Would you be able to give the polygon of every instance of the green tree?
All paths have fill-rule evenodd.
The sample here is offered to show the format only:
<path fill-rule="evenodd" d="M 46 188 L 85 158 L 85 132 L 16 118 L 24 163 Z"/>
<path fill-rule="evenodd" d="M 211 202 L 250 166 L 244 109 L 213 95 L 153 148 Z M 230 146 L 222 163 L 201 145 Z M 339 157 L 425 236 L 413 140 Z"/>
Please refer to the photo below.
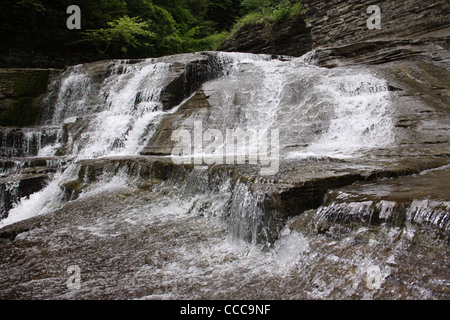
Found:
<path fill-rule="evenodd" d="M 254 9 L 259 13 L 265 12 L 263 17 L 250 17 L 239 23 L 278 19 L 290 11 L 289 6 L 280 7 L 275 11 L 270 7 L 282 1 L 258 0 L 50 0 L 2 0 L 0 35 L 0 51 L 8 52 L 10 48 L 16 48 L 31 56 L 37 53 L 44 56 L 51 56 L 60 63 L 77 63 L 110 58 L 145 58 L 194 51 L 213 50 L 227 37 L 228 33 L 239 18 Z M 69 5 L 77 5 L 81 8 L 82 30 L 68 30 L 66 26 L 67 15 L 66 10 Z"/>
<path fill-rule="evenodd" d="M 302 4 L 301 2 L 292 2 L 288 0 L 281 0 L 275 5 L 260 8 L 247 14 L 238 20 L 233 27 L 231 34 L 233 34 L 245 26 L 252 25 L 262 25 L 270 29 L 275 24 L 281 21 L 295 17 L 305 13 L 308 10 Z"/>
<path fill-rule="evenodd" d="M 113 56 L 122 56 L 120 55 L 128 56 L 129 50 L 150 46 L 155 34 L 148 30 L 149 26 L 148 22 L 142 22 L 136 17 L 132 18 L 125 16 L 108 23 L 107 22 L 108 28 L 102 28 L 95 30 L 89 30 L 83 34 L 86 34 L 87 39 L 93 41 L 100 49 L 104 53 L 108 53 Z"/>

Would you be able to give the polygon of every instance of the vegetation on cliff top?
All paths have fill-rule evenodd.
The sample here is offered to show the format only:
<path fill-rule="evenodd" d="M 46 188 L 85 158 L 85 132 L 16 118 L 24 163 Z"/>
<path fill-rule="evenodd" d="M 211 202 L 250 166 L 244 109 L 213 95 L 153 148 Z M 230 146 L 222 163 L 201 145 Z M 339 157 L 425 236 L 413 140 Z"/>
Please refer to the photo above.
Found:
<path fill-rule="evenodd" d="M 262 23 L 266 25 L 285 19 L 303 12 L 304 8 L 297 0 L 51 0 L 3 0 L 4 11 L 0 12 L 1 25 L 0 30 L 4 42 L 0 49 L 5 52 L 11 48 L 27 48 L 31 51 L 41 50 L 52 52 L 58 52 L 64 49 L 70 55 L 86 56 L 90 60 L 112 58 L 134 58 L 153 57 L 186 52 L 191 52 L 215 49 L 233 32 L 245 25 Z M 65 11 L 69 5 L 78 5 L 81 9 L 81 30 L 67 30 L 66 21 L 69 16 Z"/>
<path fill-rule="evenodd" d="M 115 56 L 132 54 L 136 55 L 153 56 L 186 52 L 191 52 L 215 49 L 230 35 L 246 25 L 259 24 L 270 25 L 305 12 L 303 5 L 299 2 L 291 2 L 287 0 L 270 1 L 266 0 L 205 0 L 201 1 L 179 0 L 172 0 L 170 5 L 166 2 L 142 0 L 127 0 L 127 13 L 135 17 L 125 15 L 111 22 L 107 22 L 108 27 L 84 32 L 85 38 L 81 41 L 90 41 L 104 54 Z"/>
<path fill-rule="evenodd" d="M 301 2 L 292 2 L 287 0 L 283 0 L 274 5 L 271 1 L 265 0 L 245 0 L 240 4 L 252 11 L 239 19 L 234 25 L 231 31 L 232 35 L 242 28 L 248 25 L 263 25 L 267 27 L 271 27 L 274 24 L 279 22 L 305 13 L 306 9 Z"/>

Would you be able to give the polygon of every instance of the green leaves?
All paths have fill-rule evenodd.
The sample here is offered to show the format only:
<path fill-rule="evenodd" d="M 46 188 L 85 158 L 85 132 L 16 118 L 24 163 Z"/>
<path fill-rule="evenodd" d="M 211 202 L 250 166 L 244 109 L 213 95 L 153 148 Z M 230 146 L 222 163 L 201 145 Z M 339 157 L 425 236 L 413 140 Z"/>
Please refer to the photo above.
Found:
<path fill-rule="evenodd" d="M 45 11 L 45 7 L 43 5 L 41 1 L 37 0 L 21 0 L 17 2 L 17 4 L 18 6 L 26 9 L 30 9 L 35 11 L 38 12 L 43 12 Z"/>
<path fill-rule="evenodd" d="M 110 48 L 114 48 L 113 50 L 119 49 L 121 54 L 127 54 L 129 48 L 138 48 L 142 46 L 149 46 L 151 41 L 157 36 L 153 32 L 149 31 L 149 22 L 141 22 L 139 17 L 131 18 L 127 16 L 123 16 L 111 22 L 107 22 L 108 28 L 103 28 L 96 30 L 89 30 L 84 33 L 87 39 L 93 40 L 95 44 L 102 44 L 105 46 L 102 51 L 106 53 Z"/>
<path fill-rule="evenodd" d="M 241 5 L 247 12 L 252 11 L 254 11 L 258 9 L 263 8 L 269 7 L 272 3 L 274 1 L 266 0 L 243 0 L 241 3 Z"/>
<path fill-rule="evenodd" d="M 151 38 L 155 36 L 155 34 L 147 30 L 146 30 L 149 26 L 148 22 L 140 22 L 140 18 L 129 18 L 128 16 L 124 16 L 112 22 L 107 23 L 109 27 L 108 29 L 100 29 L 99 31 L 104 34 L 106 38 L 110 41 L 117 41 L 121 42 L 126 45 L 130 45 L 133 47 L 139 46 L 140 42 L 138 42 L 136 37 L 139 36 L 147 37 Z"/>
<path fill-rule="evenodd" d="M 305 8 L 301 2 L 292 3 L 288 0 L 283 0 L 276 5 L 271 7 L 258 7 L 255 11 L 251 12 L 240 19 L 236 23 L 233 27 L 231 33 L 233 34 L 245 26 L 250 25 L 254 25 L 258 24 L 270 27 L 274 24 L 286 19 L 297 16 L 306 12 Z M 262 4 L 265 2 L 261 0 L 244 0 L 243 3 L 246 2 L 255 4 L 258 3 Z"/>
<path fill-rule="evenodd" d="M 231 25 L 239 8 L 240 0 L 169 0 L 165 1 L 155 0 L 126 0 L 127 14 L 106 23 L 106 27 L 90 30 L 83 33 L 84 41 L 92 42 L 104 58 L 139 58 L 166 55 L 187 52 L 214 50 L 230 34 L 219 26 Z"/>
<path fill-rule="evenodd" d="M 14 42 L 20 47 L 26 42 L 26 46 L 35 50 L 52 51 L 70 61 L 88 61 L 113 58 L 147 58 L 186 52 L 214 50 L 227 36 L 239 17 L 246 13 L 252 12 L 237 23 L 235 29 L 245 24 L 260 23 L 268 24 L 290 16 L 298 4 L 292 4 L 286 0 L 75 0 L 54 0 L 50 1 L 38 0 L 2 0 L 10 11 L 0 10 L 0 15 L 8 31 L 3 35 L 5 45 Z M 68 30 L 66 25 L 67 17 L 66 8 L 74 3 L 81 8 L 82 30 Z"/>
<path fill-rule="evenodd" d="M 86 31 L 85 36 L 96 45 L 103 54 L 108 57 L 142 57 L 166 55 L 187 52 L 215 50 L 229 35 L 228 29 L 242 8 L 247 12 L 253 10 L 242 18 L 233 26 L 232 33 L 246 25 L 257 24 L 262 24 L 269 27 L 273 24 L 305 12 L 301 2 L 292 2 L 288 0 L 273 1 L 269 0 L 152 0 L 117 0 L 115 1 L 126 1 L 128 14 L 107 23 L 107 28 Z"/>
<path fill-rule="evenodd" d="M 209 51 L 216 50 L 223 41 L 229 36 L 229 32 L 224 31 L 222 32 L 217 32 L 211 35 L 201 38 L 197 39 L 188 35 L 184 35 L 183 40 L 183 52 L 188 52 Z"/>

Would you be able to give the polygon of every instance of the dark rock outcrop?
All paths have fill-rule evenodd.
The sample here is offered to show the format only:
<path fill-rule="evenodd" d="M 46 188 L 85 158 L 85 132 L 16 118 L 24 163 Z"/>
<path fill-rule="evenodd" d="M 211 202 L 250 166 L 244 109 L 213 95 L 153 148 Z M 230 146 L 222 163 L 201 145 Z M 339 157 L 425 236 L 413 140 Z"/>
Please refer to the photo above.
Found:
<path fill-rule="evenodd" d="M 432 41 L 424 39 L 412 40 L 377 40 L 351 43 L 346 45 L 316 49 L 310 58 L 319 65 L 330 68 L 345 65 L 354 65 L 358 64 L 377 65 L 398 61 L 427 61 L 431 63 L 438 63 L 448 67 L 448 62 L 450 55 L 448 49 L 450 46 L 450 37 L 435 39 Z"/>
<path fill-rule="evenodd" d="M 7 127 L 3 128 L 0 128 L 0 158 L 23 157 L 28 157 L 37 156 L 41 148 L 56 143 L 58 139 L 59 128 L 16 128 Z"/>
<path fill-rule="evenodd" d="M 178 105 L 186 98 L 199 89 L 204 82 L 214 79 L 222 75 L 224 65 L 218 62 L 215 54 L 205 52 L 197 54 L 197 59 L 190 60 L 191 55 L 178 55 L 180 62 L 174 64 L 171 71 L 174 75 L 172 81 L 164 87 L 161 93 L 161 100 L 164 106 L 164 110 L 169 110 Z M 161 60 L 171 60 L 178 56 L 171 56 L 174 58 L 161 58 Z M 188 59 L 185 61 L 181 61 L 184 59 Z"/>
<path fill-rule="evenodd" d="M 186 126 L 184 122 L 190 123 L 189 129 L 193 129 L 194 125 L 192 119 L 198 119 L 203 117 L 207 117 L 210 105 L 204 91 L 200 90 L 190 99 L 183 104 L 175 113 L 167 115 L 161 122 L 156 130 L 155 134 L 149 143 L 141 152 L 142 155 L 170 155 L 172 150 L 175 145 L 175 141 L 170 140 L 174 131 L 180 128 L 180 126 Z"/>
<path fill-rule="evenodd" d="M 33 174 L 21 175 L 18 177 L 16 177 L 17 181 L 12 181 L 8 178 L 4 179 L 0 178 L 0 202 L 1 206 L 0 217 L 2 219 L 7 217 L 9 210 L 23 198 L 28 197 L 32 194 L 42 190 L 47 183 L 50 177 L 44 173 L 37 173 Z"/>
<path fill-rule="evenodd" d="M 450 231 L 450 218 L 449 209 L 450 203 L 445 184 L 450 174 L 446 166 L 431 170 L 427 170 L 419 175 L 403 177 L 386 181 L 382 181 L 359 183 L 341 188 L 337 188 L 327 193 L 326 201 L 320 208 L 317 214 L 318 218 L 317 225 L 324 232 L 336 223 L 354 227 L 378 225 L 384 223 L 396 227 L 403 227 L 409 223 L 419 224 L 444 233 Z"/>
<path fill-rule="evenodd" d="M 267 27 L 263 25 L 245 26 L 227 39 L 224 43 L 219 46 L 218 51 L 259 53 L 268 54 L 296 56 L 300 56 L 311 50 L 313 45 L 312 37 L 310 29 L 305 21 L 305 16 L 301 15 L 270 27 Z"/>
<path fill-rule="evenodd" d="M 42 101 L 48 90 L 48 86 L 54 76 L 59 71 L 51 69 L 0 69 L 0 126 L 30 126 L 39 124 L 43 114 Z"/>

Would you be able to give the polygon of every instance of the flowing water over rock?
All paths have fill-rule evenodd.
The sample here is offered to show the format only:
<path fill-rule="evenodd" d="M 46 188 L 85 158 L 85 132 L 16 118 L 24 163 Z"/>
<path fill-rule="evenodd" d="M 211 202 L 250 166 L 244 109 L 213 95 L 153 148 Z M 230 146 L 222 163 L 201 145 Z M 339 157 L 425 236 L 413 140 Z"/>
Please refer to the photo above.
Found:
<path fill-rule="evenodd" d="M 439 65 L 394 65 L 402 71 L 391 75 L 392 66 L 349 65 L 324 69 L 313 62 L 321 53 L 312 52 L 300 58 L 234 53 L 205 52 L 134 61 L 106 61 L 70 67 L 53 83 L 45 101 L 46 114 L 39 129 L 2 130 L 2 154 L 0 243 L 2 271 L 0 293 L 1 298 L 166 299 L 246 299 L 351 298 L 400 299 L 411 298 L 436 299 L 448 298 L 450 275 L 448 267 L 449 195 L 447 187 L 450 121 L 447 96 L 412 95 L 417 78 L 405 77 L 413 69 L 444 88 L 450 72 L 445 68 L 439 76 L 433 72 Z M 181 160 L 171 155 L 178 142 L 171 137 L 178 132 L 188 133 L 192 150 Z M 67 267 L 75 265 L 81 269 L 81 290 L 67 288 Z M 230 133 L 249 138 L 239 147 L 226 145 L 232 140 L 213 141 L 211 136 L 226 137 Z M 270 154 L 262 154 L 262 142 L 272 132 Z M 215 141 L 215 157 L 209 158 L 207 146 Z M 258 148 L 252 145 L 251 133 L 259 133 Z M 369 270 L 377 270 L 375 288 Z M 274 170 L 270 175 L 262 174 L 268 165 Z M 249 161 L 239 162 L 240 151 Z"/>

